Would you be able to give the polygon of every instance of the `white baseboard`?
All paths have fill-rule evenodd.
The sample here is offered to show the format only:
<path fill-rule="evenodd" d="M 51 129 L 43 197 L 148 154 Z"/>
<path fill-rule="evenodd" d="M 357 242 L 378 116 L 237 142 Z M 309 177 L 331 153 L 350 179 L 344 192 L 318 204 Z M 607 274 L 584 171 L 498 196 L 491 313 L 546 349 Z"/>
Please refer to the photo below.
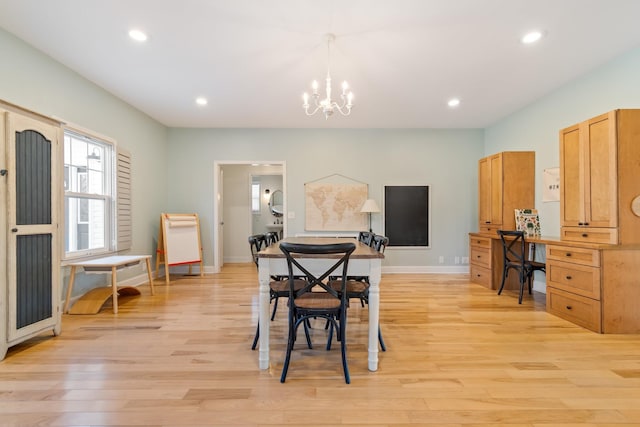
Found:
<path fill-rule="evenodd" d="M 469 274 L 469 266 L 387 266 L 382 268 L 382 274 L 400 274 L 404 273 L 411 274 L 426 274 L 430 273 L 445 274 Z"/>

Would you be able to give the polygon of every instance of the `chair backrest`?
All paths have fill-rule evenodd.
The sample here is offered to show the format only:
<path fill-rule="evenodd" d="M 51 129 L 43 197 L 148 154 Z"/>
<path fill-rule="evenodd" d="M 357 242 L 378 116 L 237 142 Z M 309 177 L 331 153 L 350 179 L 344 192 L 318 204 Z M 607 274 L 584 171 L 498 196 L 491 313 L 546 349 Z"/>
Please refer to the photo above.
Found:
<path fill-rule="evenodd" d="M 389 241 L 388 237 L 380 235 L 374 235 L 372 243 L 372 247 L 379 252 L 384 253 L 385 249 L 389 242 Z"/>
<path fill-rule="evenodd" d="M 279 241 L 279 233 L 274 231 L 270 231 L 270 232 L 265 233 L 266 245 L 270 246 L 270 245 L 275 243 Z"/>
<path fill-rule="evenodd" d="M 523 269 L 526 261 L 526 254 L 525 250 L 526 246 L 524 231 L 506 230 L 497 230 L 498 235 L 500 236 L 503 247 L 503 256 L 505 265 L 510 264 L 520 264 Z"/>
<path fill-rule="evenodd" d="M 317 286 L 321 287 L 327 292 L 339 299 L 347 300 L 345 289 L 349 257 L 356 247 L 355 243 L 319 244 L 300 244 L 287 242 L 283 242 L 279 245 L 281 250 L 285 255 L 288 267 L 290 290 L 290 301 L 307 292 L 310 292 L 313 287 Z M 319 274 L 309 271 L 308 262 L 318 261 L 308 258 L 300 257 L 300 255 L 309 255 L 312 257 L 320 255 L 335 255 L 339 258 L 326 258 L 330 260 L 337 260 L 332 265 Z M 337 271 L 341 269 L 340 274 L 342 282 L 341 293 L 333 289 L 326 283 L 326 279 L 332 276 L 337 276 Z M 301 271 L 308 282 L 304 288 L 300 289 L 294 289 L 294 277 L 299 276 Z"/>
<path fill-rule="evenodd" d="M 358 236 L 358 241 L 359 241 L 371 247 L 373 240 L 375 234 L 371 232 L 361 231 Z"/>
<path fill-rule="evenodd" d="M 257 253 L 262 249 L 267 246 L 265 235 L 261 234 L 255 234 L 257 235 L 252 235 L 248 237 L 248 241 L 250 245 L 251 252 L 252 258 L 254 263 L 258 266 L 258 260 Z"/>

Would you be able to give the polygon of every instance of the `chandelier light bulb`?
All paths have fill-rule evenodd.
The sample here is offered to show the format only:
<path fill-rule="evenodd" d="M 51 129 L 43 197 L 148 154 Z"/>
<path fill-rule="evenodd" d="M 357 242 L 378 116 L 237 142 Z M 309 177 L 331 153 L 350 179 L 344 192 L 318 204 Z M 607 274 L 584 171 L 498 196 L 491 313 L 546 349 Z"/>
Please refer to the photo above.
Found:
<path fill-rule="evenodd" d="M 326 34 L 327 44 L 327 52 L 328 58 L 327 73 L 325 81 L 325 98 L 320 99 L 318 80 L 313 80 L 312 85 L 313 92 L 311 96 L 313 106 L 309 104 L 309 95 L 305 93 L 303 96 L 303 105 L 306 115 L 312 116 L 321 110 L 324 115 L 326 120 L 336 111 L 345 116 L 350 115 L 354 97 L 352 92 L 347 93 L 349 86 L 345 80 L 342 84 L 342 91 L 340 95 L 340 101 L 336 101 L 332 99 L 332 91 L 330 71 L 330 48 L 331 42 L 335 40 L 335 35 L 331 34 Z"/>

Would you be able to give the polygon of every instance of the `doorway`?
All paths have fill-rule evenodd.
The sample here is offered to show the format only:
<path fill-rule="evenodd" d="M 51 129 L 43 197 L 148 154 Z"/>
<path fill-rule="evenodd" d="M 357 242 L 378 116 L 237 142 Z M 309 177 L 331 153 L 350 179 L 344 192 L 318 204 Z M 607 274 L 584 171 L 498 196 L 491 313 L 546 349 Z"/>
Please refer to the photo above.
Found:
<path fill-rule="evenodd" d="M 225 262 L 250 262 L 250 253 L 246 238 L 253 233 L 253 220 L 251 186 L 253 177 L 260 176 L 281 177 L 281 188 L 283 199 L 283 212 L 287 211 L 286 170 L 285 161 L 215 161 L 214 166 L 214 230 L 213 237 L 214 259 L 214 271 L 219 272 Z M 287 223 L 284 219 L 282 226 L 282 234 L 287 235 Z M 263 186 L 261 193 L 262 203 L 266 199 Z M 287 218 L 285 214 L 281 219 Z"/>
<path fill-rule="evenodd" d="M 251 234 L 265 234 L 266 232 L 275 231 L 280 235 L 284 227 L 283 208 L 283 181 L 281 171 L 277 171 L 277 174 L 269 175 L 262 174 L 258 175 L 252 175 L 251 179 L 252 193 L 252 213 Z"/>

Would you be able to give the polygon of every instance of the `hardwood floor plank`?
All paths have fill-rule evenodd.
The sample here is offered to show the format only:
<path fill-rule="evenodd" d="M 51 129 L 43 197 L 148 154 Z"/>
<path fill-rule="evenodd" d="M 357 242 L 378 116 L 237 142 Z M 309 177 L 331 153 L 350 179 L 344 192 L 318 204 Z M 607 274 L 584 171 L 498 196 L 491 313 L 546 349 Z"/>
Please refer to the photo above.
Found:
<path fill-rule="evenodd" d="M 141 297 L 122 299 L 116 316 L 108 304 L 96 315 L 63 315 L 63 331 L 57 338 L 46 333 L 11 348 L 0 366 L 0 426 L 87 426 L 353 426 L 401 427 L 418 426 L 461 427 L 601 427 L 640 426 L 640 335 L 598 335 L 546 313 L 544 295 L 535 293 L 518 304 L 516 292 L 497 293 L 469 282 L 467 275 L 413 274 L 384 275 L 381 284 L 380 323 L 388 350 L 380 353 L 379 371 L 367 370 L 367 308 L 354 303 L 350 309 L 347 337 L 351 385 L 344 384 L 338 345 L 328 352 L 324 348 L 327 335 L 322 321 L 312 323 L 313 350 L 306 349 L 303 339 L 294 352 L 286 384 L 279 383 L 286 342 L 286 303 L 282 302 L 271 328 L 271 369 L 259 371 L 257 352 L 249 350 L 257 322 L 257 275 L 254 264 L 228 264 L 220 274 L 200 276 L 174 276 L 169 286 L 158 284 L 153 297 L 143 285 Z"/>

